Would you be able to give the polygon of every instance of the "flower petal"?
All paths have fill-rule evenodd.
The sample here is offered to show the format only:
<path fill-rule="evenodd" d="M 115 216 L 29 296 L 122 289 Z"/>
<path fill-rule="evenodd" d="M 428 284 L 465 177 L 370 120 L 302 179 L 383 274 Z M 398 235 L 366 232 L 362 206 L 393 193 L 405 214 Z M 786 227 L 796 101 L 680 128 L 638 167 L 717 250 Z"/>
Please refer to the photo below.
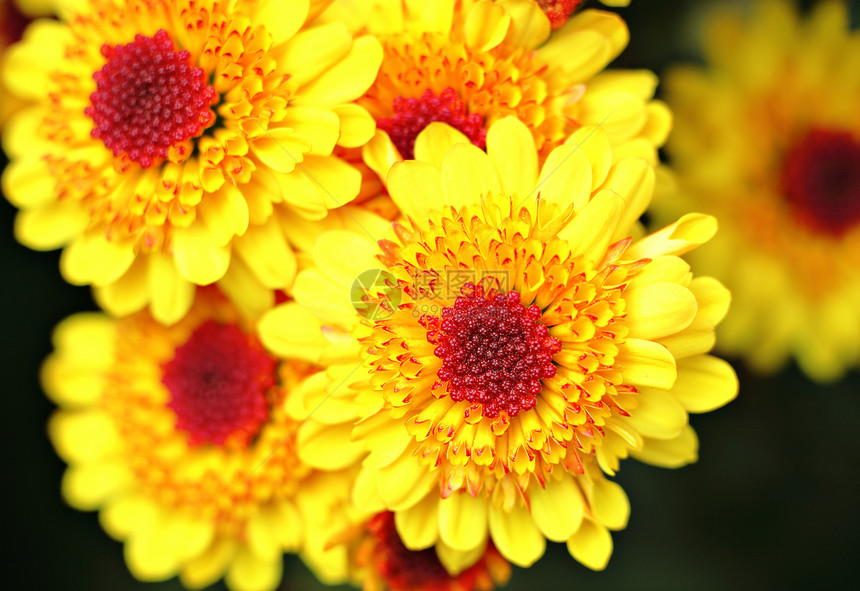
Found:
<path fill-rule="evenodd" d="M 518 504 L 509 513 L 490 505 L 488 520 L 489 530 L 494 544 L 503 556 L 511 562 L 522 567 L 529 567 L 541 557 L 545 551 L 546 541 L 534 521 L 531 515 L 525 507 Z"/>
<path fill-rule="evenodd" d="M 460 492 L 439 501 L 439 531 L 441 540 L 453 549 L 461 551 L 468 551 L 485 544 L 488 535 L 487 526 L 487 501 L 483 498 L 474 498 L 468 493 Z"/>
<path fill-rule="evenodd" d="M 577 561 L 594 570 L 603 570 L 606 566 L 612 553 L 613 545 L 611 535 L 607 529 L 589 518 L 585 518 L 576 533 L 568 539 L 567 544 L 568 551 Z"/>
<path fill-rule="evenodd" d="M 681 360 L 678 365 L 678 377 L 671 393 L 687 411 L 698 413 L 707 412 L 719 408 L 734 399 L 737 395 L 739 386 L 737 377 L 731 365 L 721 359 L 708 355 L 702 355 Z"/>

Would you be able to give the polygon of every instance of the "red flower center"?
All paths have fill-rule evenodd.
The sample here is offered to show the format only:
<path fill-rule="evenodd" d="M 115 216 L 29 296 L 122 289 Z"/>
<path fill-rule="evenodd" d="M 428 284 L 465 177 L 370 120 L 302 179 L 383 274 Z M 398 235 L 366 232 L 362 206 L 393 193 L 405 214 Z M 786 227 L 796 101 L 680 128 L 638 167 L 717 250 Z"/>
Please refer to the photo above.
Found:
<path fill-rule="evenodd" d="M 552 29 L 558 29 L 566 23 L 570 16 L 576 9 L 581 4 L 582 0 L 537 0 L 538 5 L 547 15 L 551 23 Z"/>
<path fill-rule="evenodd" d="M 560 341 L 549 336 L 547 327 L 540 323 L 541 309 L 535 305 L 527 307 L 520 303 L 520 294 L 514 291 L 504 294 L 484 294 L 482 287 L 466 284 L 464 295 L 458 296 L 453 306 L 443 307 L 441 321 L 437 318 L 422 318 L 422 322 L 428 329 L 428 341 L 436 345 L 435 355 L 443 360 L 443 366 L 437 373 L 440 382 L 448 382 L 452 400 L 482 404 L 483 415 L 492 418 L 504 411 L 512 417 L 535 406 L 536 396 L 542 389 L 541 379 L 555 376 L 556 370 L 551 357 L 562 348 Z"/>
<path fill-rule="evenodd" d="M 410 98 L 396 97 L 393 103 L 394 115 L 377 121 L 378 128 L 386 131 L 404 159 L 412 159 L 414 155 L 414 143 L 417 136 L 426 126 L 433 122 L 442 122 L 452 126 L 466 135 L 472 143 L 482 149 L 486 147 L 486 132 L 482 116 L 475 113 L 467 115 L 465 105 L 454 89 L 448 87 L 438 97 L 428 88 L 420 98 Z"/>
<path fill-rule="evenodd" d="M 824 129 L 813 129 L 788 152 L 783 164 L 782 191 L 801 222 L 814 230 L 840 236 L 860 222 L 860 144 L 850 132 Z"/>
<path fill-rule="evenodd" d="M 367 525 L 377 542 L 374 554 L 376 570 L 385 580 L 390 591 L 471 591 L 476 588 L 478 580 L 486 569 L 483 559 L 455 577 L 449 574 L 439 560 L 433 548 L 415 551 L 406 549 L 396 530 L 393 513 L 386 512 L 375 515 Z"/>
<path fill-rule="evenodd" d="M 102 45 L 101 52 L 107 61 L 100 71 L 93 74 L 97 89 L 90 97 L 91 104 L 84 111 L 96 124 L 90 135 L 101 140 L 117 156 L 124 153 L 144 168 L 150 167 L 156 160 L 167 158 L 169 148 L 199 135 L 216 119 L 210 107 L 219 100 L 215 89 L 207 85 L 204 70 L 192 66 L 188 50 L 177 51 L 165 30 L 159 30 L 154 37 L 136 36 L 134 41 L 126 45 Z"/>
<path fill-rule="evenodd" d="M 190 445 L 209 443 L 221 445 L 228 439 L 246 445 L 270 417 L 266 394 L 275 384 L 276 361 L 269 357 L 255 337 L 244 333 L 234 324 L 220 324 L 211 320 L 200 325 L 192 334 L 186 343 L 176 349 L 173 359 L 163 365 L 163 383 L 169 391 L 170 399 L 168 405 L 177 415 L 176 428 L 188 431 Z"/>

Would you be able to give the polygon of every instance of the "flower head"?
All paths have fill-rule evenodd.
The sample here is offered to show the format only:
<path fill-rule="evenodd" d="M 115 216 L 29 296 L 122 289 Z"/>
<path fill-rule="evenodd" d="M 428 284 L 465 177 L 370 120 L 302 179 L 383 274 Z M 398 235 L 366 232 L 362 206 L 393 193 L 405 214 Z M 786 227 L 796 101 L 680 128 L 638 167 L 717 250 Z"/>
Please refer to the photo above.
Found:
<path fill-rule="evenodd" d="M 459 136 L 484 149 L 488 126 L 505 116 L 515 116 L 527 125 L 543 159 L 574 131 L 584 126 L 602 124 L 613 146 L 626 155 L 656 160 L 656 148 L 664 141 L 670 125 L 670 115 L 661 102 L 651 100 L 657 79 L 647 71 L 600 72 L 622 51 L 628 40 L 627 27 L 617 15 L 591 10 L 575 13 L 565 27 L 551 36 L 551 23 L 538 2 L 528 0 L 460 2 L 438 0 L 416 3 L 400 0 L 376 0 L 358 3 L 347 0 L 336 0 L 325 17 L 348 19 L 356 29 L 374 33 L 383 44 L 384 58 L 376 80 L 359 103 L 371 113 L 379 127 L 372 141 L 363 148 L 364 161 L 384 180 L 393 162 L 414 157 L 418 133 L 432 122 L 448 123 Z"/>
<path fill-rule="evenodd" d="M 726 352 L 743 355 L 757 370 L 774 371 L 793 356 L 810 378 L 832 381 L 860 362 L 860 339 L 854 329 L 860 321 L 860 307 L 856 306 L 860 285 L 860 124 L 854 107 L 860 99 L 860 87 L 852 82 L 860 34 L 848 30 L 848 10 L 843 2 L 820 2 L 807 19 L 801 19 L 787 2 L 758 2 L 748 22 L 727 11 L 712 23 L 707 44 L 708 68 L 677 67 L 666 77 L 667 96 L 681 124 L 668 146 L 679 184 L 679 196 L 656 203 L 655 214 L 665 219 L 690 206 L 712 213 L 725 222 L 720 237 L 696 259 L 703 269 L 725 281 L 734 294 L 733 312 L 721 327 L 720 343 Z"/>
<path fill-rule="evenodd" d="M 148 306 L 157 319 L 171 323 L 182 317 L 190 305 L 195 286 L 218 282 L 243 307 L 260 311 L 259 300 L 291 285 L 297 267 L 292 247 L 285 234 L 295 217 L 318 220 L 358 195 L 361 174 L 332 153 L 336 146 L 358 147 L 372 136 L 372 119 L 352 101 L 365 92 L 375 76 L 382 56 L 378 42 L 368 37 L 356 38 L 340 23 L 317 26 L 311 19 L 323 6 L 303 0 L 262 2 L 95 0 L 64 21 L 40 21 L 32 25 L 23 42 L 10 49 L 2 77 L 11 90 L 33 105 L 15 118 L 5 137 L 12 162 L 3 177 L 5 195 L 21 209 L 15 225 L 19 240 L 39 250 L 64 247 L 60 268 L 68 282 L 94 285 L 99 302 L 113 314 L 124 315 Z"/>
<path fill-rule="evenodd" d="M 448 568 L 468 566 L 490 538 L 503 557 L 518 565 L 530 565 L 543 553 L 545 540 L 566 541 L 573 556 L 591 568 L 604 568 L 612 548 L 608 530 L 624 528 L 630 508 L 622 488 L 608 479 L 629 454 L 659 465 L 677 466 L 696 459 L 697 441 L 687 422 L 687 412 L 709 411 L 735 396 L 737 381 L 729 365 L 706 354 L 713 345 L 713 330 L 727 310 L 728 294 L 716 280 L 692 277 L 689 266 L 678 256 L 708 240 L 716 230 L 713 218 L 694 214 L 642 239 L 635 222 L 649 202 L 654 181 L 653 168 L 641 158 L 614 160 L 609 141 L 598 128 L 583 128 L 550 153 L 541 167 L 533 136 L 524 123 L 508 117 L 489 127 L 486 152 L 456 137 L 446 125 L 434 122 L 417 138 L 417 160 L 394 165 L 386 186 L 406 219 L 374 238 L 344 230 L 320 236 L 311 255 L 317 266 L 299 273 L 295 288 L 296 300 L 319 317 L 325 337 L 313 336 L 320 328 L 309 322 L 297 330 L 288 312 L 274 310 L 261 321 L 262 341 L 286 350 L 302 341 L 317 347 L 329 371 L 307 381 L 296 399 L 299 416 L 326 400 L 302 427 L 318 444 L 311 465 L 364 460 L 352 496 L 357 506 L 403 515 L 398 531 L 408 548 L 420 549 L 439 543 L 453 550 Z M 386 313 L 362 314 L 350 304 L 349 287 L 352 278 L 373 267 L 385 271 L 366 297 L 379 303 Z"/>
<path fill-rule="evenodd" d="M 229 587 L 237 589 L 274 589 L 279 583 L 283 551 L 297 551 L 303 541 L 303 521 L 297 509 L 303 482 L 312 476 L 311 469 L 298 458 L 291 435 L 298 424 L 285 414 L 286 397 L 314 368 L 300 359 L 275 360 L 263 349 L 252 326 L 241 321 L 235 309 L 213 287 L 200 292 L 189 314 L 170 328 L 160 324 L 144 311 L 117 321 L 100 314 L 78 314 L 61 323 L 54 334 L 55 350 L 44 365 L 42 378 L 47 394 L 61 406 L 50 421 L 49 434 L 59 454 L 70 464 L 63 478 L 63 496 L 72 506 L 84 510 L 99 510 L 102 525 L 110 535 L 125 542 L 125 559 L 133 575 L 143 580 L 162 580 L 178 574 L 184 584 L 200 588 L 224 576 Z"/>

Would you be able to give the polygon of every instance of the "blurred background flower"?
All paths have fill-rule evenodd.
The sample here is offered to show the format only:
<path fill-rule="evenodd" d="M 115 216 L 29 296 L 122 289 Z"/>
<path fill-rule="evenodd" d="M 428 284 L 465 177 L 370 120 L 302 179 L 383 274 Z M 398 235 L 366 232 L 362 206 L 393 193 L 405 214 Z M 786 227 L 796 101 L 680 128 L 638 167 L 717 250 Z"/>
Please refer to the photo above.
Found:
<path fill-rule="evenodd" d="M 699 462 L 679 471 L 657 470 L 631 461 L 624 464 L 617 477 L 632 502 L 632 516 L 626 530 L 614 534 L 613 560 L 606 571 L 594 573 L 572 561 L 564 545 L 549 543 L 545 556 L 528 571 L 515 567 L 507 589 L 685 589 L 847 587 L 853 579 L 860 527 L 860 484 L 852 475 L 860 461 L 860 439 L 855 431 L 860 412 L 860 377 L 854 369 L 841 381 L 823 388 L 809 381 L 792 363 L 771 379 L 755 376 L 736 360 L 742 389 L 738 399 L 723 409 L 691 420 L 703 442 Z M 37 368 L 51 348 L 49 335 L 55 324 L 71 313 L 95 308 L 88 290 L 65 285 L 58 273 L 59 253 L 35 253 L 15 243 L 12 237 L 14 208 L 0 199 L 0 269 L 3 277 L 2 310 L 5 333 L 3 356 L 5 405 L 0 440 L 4 453 L 3 520 L 12 548 L 4 553 L 9 565 L 3 579 L 10 588 L 56 588 L 93 591 L 122 589 L 166 591 L 182 589 L 178 580 L 148 584 L 133 580 L 123 561 L 122 546 L 104 535 L 95 513 L 79 513 L 64 504 L 59 493 L 64 464 L 55 454 L 43 428 L 54 407 L 40 391 Z M 619 67 L 650 68 L 661 74 L 669 64 L 679 61 L 701 63 L 701 26 L 711 8 L 730 4 L 744 8 L 746 1 L 636 0 L 620 10 L 631 29 L 630 45 L 613 64 Z M 288 556 L 284 570 L 283 589 L 325 589 L 295 557 Z M 855 28 L 858 22 L 858 2 L 851 2 L 851 17 Z M 815 2 L 803 0 L 795 4 L 807 11 Z"/>

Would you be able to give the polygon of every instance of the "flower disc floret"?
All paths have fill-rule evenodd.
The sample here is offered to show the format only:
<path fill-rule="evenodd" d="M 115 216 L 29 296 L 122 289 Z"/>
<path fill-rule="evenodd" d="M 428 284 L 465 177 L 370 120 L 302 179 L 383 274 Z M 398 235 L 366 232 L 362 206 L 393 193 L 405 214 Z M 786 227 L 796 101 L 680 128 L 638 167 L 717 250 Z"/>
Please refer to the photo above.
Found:
<path fill-rule="evenodd" d="M 100 71 L 92 74 L 98 88 L 90 96 L 91 105 L 84 112 L 93 119 L 95 126 L 91 132 L 93 137 L 101 139 L 116 157 L 123 153 L 146 169 L 167 157 L 169 148 L 180 145 L 188 139 L 199 136 L 216 118 L 210 107 L 217 102 L 218 96 L 214 88 L 208 85 L 204 71 L 190 64 L 190 51 L 176 49 L 167 32 L 161 28 L 152 38 L 137 34 L 133 42 L 125 45 L 102 45 L 101 52 L 107 61 Z"/>
<path fill-rule="evenodd" d="M 435 345 L 434 354 L 444 361 L 437 373 L 439 380 L 433 387 L 438 387 L 449 381 L 451 400 L 481 404 L 484 416 L 494 418 L 502 411 L 512 417 L 535 406 L 536 396 L 542 389 L 541 379 L 554 377 L 556 369 L 552 362 L 552 355 L 561 349 L 561 342 L 549 336 L 548 328 L 538 322 L 542 311 L 535 305 L 525 307 L 520 302 L 520 294 L 514 291 L 504 294 L 491 291 L 485 294 L 482 285 L 467 283 L 464 287 L 464 295 L 458 296 L 453 305 L 442 309 L 441 318 L 423 315 L 419 322 L 428 329 L 427 340 Z"/>

